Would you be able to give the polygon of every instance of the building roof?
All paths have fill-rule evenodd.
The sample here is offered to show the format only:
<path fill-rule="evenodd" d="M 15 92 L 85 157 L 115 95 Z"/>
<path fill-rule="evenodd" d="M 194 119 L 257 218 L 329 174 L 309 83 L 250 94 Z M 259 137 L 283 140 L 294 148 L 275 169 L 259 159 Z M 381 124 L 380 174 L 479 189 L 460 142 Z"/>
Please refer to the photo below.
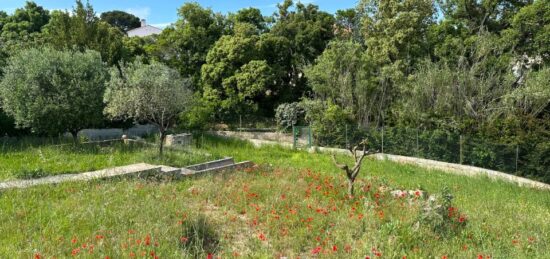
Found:
<path fill-rule="evenodd" d="M 145 20 L 141 20 L 141 27 L 133 29 L 128 31 L 127 34 L 130 37 L 143 37 L 160 34 L 162 31 L 162 29 L 152 26 L 146 24 Z"/>

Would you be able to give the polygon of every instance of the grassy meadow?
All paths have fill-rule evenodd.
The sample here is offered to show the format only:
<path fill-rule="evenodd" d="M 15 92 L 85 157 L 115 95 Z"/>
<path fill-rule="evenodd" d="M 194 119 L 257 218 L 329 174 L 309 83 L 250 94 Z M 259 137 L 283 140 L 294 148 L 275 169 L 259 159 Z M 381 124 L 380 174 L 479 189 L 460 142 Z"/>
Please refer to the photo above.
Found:
<path fill-rule="evenodd" d="M 39 139 L 28 138 L 18 143 L 5 143 L 0 148 L 0 180 L 26 179 L 61 174 L 86 172 L 91 171 L 143 162 L 153 164 L 161 164 L 181 167 L 218 158 L 197 150 L 191 150 L 184 152 L 167 149 L 164 157 L 158 158 L 158 148 L 151 146 L 146 146 L 135 143 L 128 145 L 118 142 L 103 144 L 77 144 L 58 142 L 51 144 Z"/>
<path fill-rule="evenodd" d="M 198 137 L 196 148 L 186 152 L 173 150 L 160 162 L 154 154 L 154 149 L 146 147 L 109 146 L 79 153 L 67 147 L 61 148 L 46 145 L 8 150 L 0 153 L 1 175 L 4 179 L 14 178 L 22 170 L 41 168 L 45 175 L 94 169 L 137 162 L 149 162 L 179 165 L 233 155 L 237 161 L 251 160 L 258 164 L 255 168 L 238 172 L 201 176 L 178 182 L 160 182 L 139 180 L 72 183 L 0 192 L 0 258 L 64 258 L 74 256 L 78 258 L 209 258 L 249 257 L 254 258 L 306 257 L 338 258 L 550 258 L 550 192 L 517 187 L 512 184 L 481 178 L 468 178 L 385 161 L 366 161 L 356 186 L 356 197 L 347 197 L 345 177 L 333 164 L 328 155 L 293 151 L 278 147 L 255 148 L 243 141 L 218 139 L 213 137 Z M 425 210 L 426 199 L 415 193 L 401 197 L 392 197 L 390 190 L 420 190 L 440 196 L 445 186 L 453 196 L 452 203 L 443 207 L 442 213 L 432 215 Z M 40 160 L 40 152 L 52 155 L 46 162 Z M 351 162 L 350 158 L 340 156 L 339 160 Z"/>

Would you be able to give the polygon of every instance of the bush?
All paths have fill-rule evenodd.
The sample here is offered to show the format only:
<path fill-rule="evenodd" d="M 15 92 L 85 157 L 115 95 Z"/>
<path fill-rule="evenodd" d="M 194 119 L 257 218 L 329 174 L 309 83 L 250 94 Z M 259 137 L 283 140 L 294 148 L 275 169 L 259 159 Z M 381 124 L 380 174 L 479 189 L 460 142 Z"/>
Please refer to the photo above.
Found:
<path fill-rule="evenodd" d="M 288 130 L 294 126 L 304 122 L 305 111 L 301 103 L 295 102 L 291 103 L 283 103 L 277 107 L 275 116 L 277 123 L 278 127 L 283 130 Z"/>
<path fill-rule="evenodd" d="M 352 112 L 348 109 L 345 109 L 331 102 L 309 101 L 304 101 L 303 104 L 306 111 L 306 120 L 310 123 L 316 144 L 322 146 L 348 147 L 359 141 L 365 134 L 357 127 L 357 123 L 353 118 Z"/>

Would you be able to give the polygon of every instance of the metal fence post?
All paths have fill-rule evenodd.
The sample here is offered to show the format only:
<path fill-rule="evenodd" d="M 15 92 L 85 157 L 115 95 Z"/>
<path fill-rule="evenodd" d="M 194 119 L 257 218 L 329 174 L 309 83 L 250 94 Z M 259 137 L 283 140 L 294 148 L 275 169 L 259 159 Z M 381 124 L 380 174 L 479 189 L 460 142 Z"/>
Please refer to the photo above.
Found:
<path fill-rule="evenodd" d="M 296 149 L 297 148 L 297 144 L 296 131 L 294 124 L 292 126 L 293 145 L 293 149 Z"/>
<path fill-rule="evenodd" d="M 419 130 L 417 127 L 416 132 L 416 154 L 417 152 L 416 156 L 419 157 L 420 157 L 419 150 Z"/>
<path fill-rule="evenodd" d="M 460 164 L 463 164 L 464 160 L 463 151 L 463 145 L 464 140 L 462 135 L 460 135 L 459 138 L 459 151 L 460 149 L 459 154 L 460 154 L 459 156 Z"/>
<path fill-rule="evenodd" d="M 308 128 L 308 148 L 312 148 L 313 144 L 312 141 L 312 134 L 311 125 L 309 125 Z"/>
<path fill-rule="evenodd" d="M 384 127 L 382 127 L 382 134 L 381 141 L 382 145 L 381 149 L 383 155 L 384 153 Z"/>
<path fill-rule="evenodd" d="M 518 167 L 519 153 L 519 144 L 517 144 L 516 147 L 515 168 L 515 172 L 517 175 L 518 171 Z"/>
<path fill-rule="evenodd" d="M 348 126 L 346 122 L 345 127 L 345 137 L 346 147 L 344 148 L 349 148 L 348 133 Z"/>

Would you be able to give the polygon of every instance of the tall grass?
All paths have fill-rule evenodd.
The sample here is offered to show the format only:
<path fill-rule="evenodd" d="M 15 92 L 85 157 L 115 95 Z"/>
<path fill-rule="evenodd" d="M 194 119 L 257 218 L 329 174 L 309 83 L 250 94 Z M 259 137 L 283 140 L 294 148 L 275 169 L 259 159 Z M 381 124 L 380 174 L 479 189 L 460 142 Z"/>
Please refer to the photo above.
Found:
<path fill-rule="evenodd" d="M 333 165 L 329 156 L 289 150 L 278 147 L 255 148 L 246 142 L 198 136 L 196 152 L 210 153 L 212 157 L 232 156 L 239 160 L 251 160 L 262 165 L 252 170 L 199 177 L 178 182 L 126 181 L 97 181 L 86 183 L 67 183 L 56 186 L 42 186 L 29 189 L 5 191 L 0 196 L 0 258 L 29 258 L 37 254 L 47 258 L 71 257 L 73 253 L 81 258 L 127 258 L 133 255 L 155 255 L 161 258 L 204 258 L 210 253 L 215 256 L 230 257 L 271 258 L 275 257 L 376 258 L 378 254 L 383 258 L 436 258 L 475 258 L 479 256 L 495 258 L 550 258 L 550 192 L 518 187 L 512 184 L 481 178 L 470 178 L 384 161 L 367 160 L 357 185 L 358 195 L 353 199 L 346 199 L 345 176 Z M 445 186 L 454 197 L 452 203 L 467 220 L 465 226 L 449 235 L 438 234 L 430 224 L 420 223 L 424 200 L 417 198 L 395 199 L 387 190 L 400 189 L 410 190 L 419 188 L 430 194 L 438 194 Z M 343 161 L 352 161 L 345 157 L 339 157 Z M 205 245 L 215 243 L 215 248 Z"/>
<path fill-rule="evenodd" d="M 159 157 L 157 148 L 153 145 L 144 145 L 136 143 L 124 144 L 118 141 L 102 143 L 75 144 L 56 139 L 25 138 L 18 142 L 4 142 L 0 155 L 0 180 L 7 180 L 19 178 L 33 178 L 60 174 L 77 173 L 137 163 L 148 163 L 181 167 L 218 158 L 196 149 L 178 150 L 177 151 L 168 149 L 163 157 Z"/>

